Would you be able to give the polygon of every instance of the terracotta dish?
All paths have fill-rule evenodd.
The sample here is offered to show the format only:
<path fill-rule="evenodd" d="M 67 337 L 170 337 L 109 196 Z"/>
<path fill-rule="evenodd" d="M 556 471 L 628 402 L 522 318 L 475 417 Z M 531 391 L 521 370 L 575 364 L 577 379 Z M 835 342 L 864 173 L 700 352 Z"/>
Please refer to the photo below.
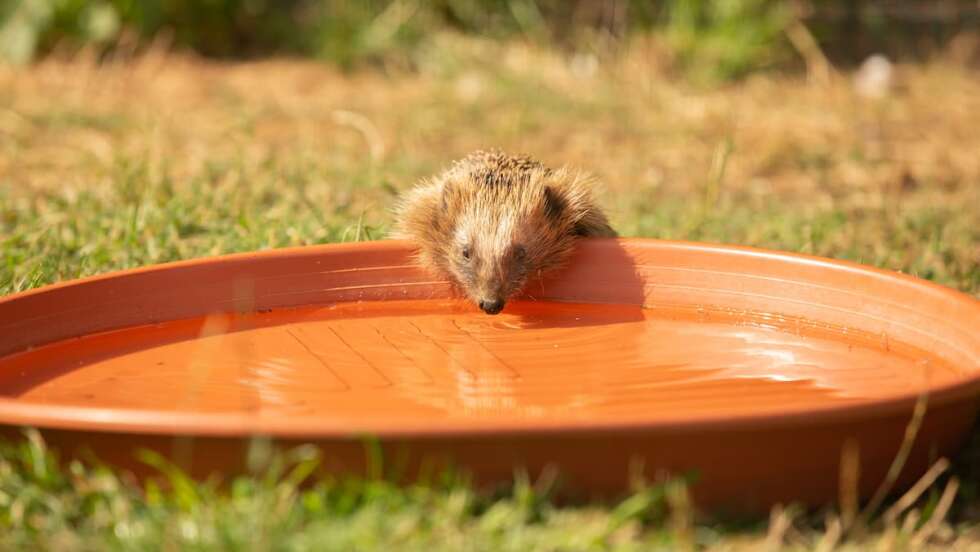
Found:
<path fill-rule="evenodd" d="M 251 437 L 265 434 L 284 446 L 310 441 L 322 447 L 328 471 L 365 473 L 365 434 L 376 437 L 391 465 L 399 465 L 405 478 L 449 462 L 472 473 L 479 484 L 506 482 L 520 466 L 534 476 L 549 464 L 560 469 L 567 492 L 609 496 L 627 492 L 632 467 L 642 466 L 649 481 L 666 474 L 698 474 L 692 489 L 698 504 L 711 508 L 761 510 L 778 501 L 826 502 L 836 499 L 842 446 L 851 440 L 859 449 L 861 493 L 866 496 L 879 486 L 899 447 L 918 397 L 927 393 L 929 406 L 897 486 L 909 485 L 939 456 L 955 453 L 975 419 L 980 381 L 980 301 L 915 278 L 844 262 L 737 247 L 630 239 L 583 243 L 569 268 L 544 281 L 535 281 L 498 316 L 488 316 L 412 265 L 410 248 L 402 242 L 380 242 L 274 250 L 154 266 L 54 285 L 0 299 L 0 420 L 8 434 L 32 425 L 68 456 L 90 450 L 107 461 L 144 473 L 149 469 L 133 459 L 135 448 L 154 448 L 198 476 L 240 473 Z"/>

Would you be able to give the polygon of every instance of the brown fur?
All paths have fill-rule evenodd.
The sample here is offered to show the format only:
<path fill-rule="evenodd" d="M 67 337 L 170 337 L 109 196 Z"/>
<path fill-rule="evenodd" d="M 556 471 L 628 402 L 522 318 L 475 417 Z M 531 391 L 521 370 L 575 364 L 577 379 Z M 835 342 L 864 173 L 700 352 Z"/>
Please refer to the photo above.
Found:
<path fill-rule="evenodd" d="M 413 241 L 419 247 L 418 258 L 421 265 L 447 278 L 487 313 L 496 315 L 510 297 L 522 289 L 531 275 L 539 275 L 562 266 L 580 237 L 611 237 L 616 235 L 591 197 L 591 177 L 564 168 L 552 170 L 525 156 L 513 156 L 497 151 L 480 151 L 471 154 L 440 175 L 423 182 L 404 196 L 398 210 L 396 237 Z"/>

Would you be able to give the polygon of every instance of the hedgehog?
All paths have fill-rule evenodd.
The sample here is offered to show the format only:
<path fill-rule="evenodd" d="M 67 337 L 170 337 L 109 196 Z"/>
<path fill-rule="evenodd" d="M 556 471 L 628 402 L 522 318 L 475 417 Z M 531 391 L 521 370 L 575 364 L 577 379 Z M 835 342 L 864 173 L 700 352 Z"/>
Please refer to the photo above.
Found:
<path fill-rule="evenodd" d="M 593 178 L 587 174 L 567 168 L 551 169 L 525 155 L 512 155 L 496 150 L 475 152 L 455 162 L 443 173 L 423 181 L 403 196 L 396 210 L 397 223 L 393 237 L 410 241 L 417 247 L 416 261 L 425 269 L 448 280 L 484 312 L 491 315 L 501 312 L 508 300 L 521 291 L 531 276 L 537 277 L 564 266 L 579 239 L 616 236 L 605 215 L 597 206 L 592 195 Z"/>

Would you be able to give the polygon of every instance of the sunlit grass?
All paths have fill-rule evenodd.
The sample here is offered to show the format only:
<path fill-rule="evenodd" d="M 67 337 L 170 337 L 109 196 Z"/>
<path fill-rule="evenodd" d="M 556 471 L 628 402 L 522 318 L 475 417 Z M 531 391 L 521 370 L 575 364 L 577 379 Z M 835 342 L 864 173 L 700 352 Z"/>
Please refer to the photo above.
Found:
<path fill-rule="evenodd" d="M 679 481 L 640 485 L 620 500 L 586 503 L 557 503 L 552 499 L 553 481 L 546 476 L 534 482 L 518 471 L 511 486 L 492 493 L 475 491 L 462 476 L 448 473 L 423 483 L 397 485 L 384 478 L 335 478 L 319 471 L 319 457 L 314 447 L 301 447 L 276 453 L 257 440 L 250 449 L 250 474 L 223 481 L 194 482 L 158 455 L 143 452 L 143 461 L 159 469 L 159 475 L 141 483 L 97 463 L 72 461 L 62 467 L 37 432 L 27 432 L 21 441 L 0 443 L 0 548 L 7 550 L 424 550 L 744 550 L 879 549 L 936 550 L 959 549 L 977 542 L 969 527 L 952 528 L 938 516 L 934 528 L 927 524 L 937 510 L 937 496 L 928 495 L 921 507 L 900 509 L 897 523 L 878 520 L 843 535 L 839 517 L 830 511 L 808 515 L 797 508 L 775 508 L 769 520 L 704 519 L 691 506 L 685 485 Z"/>

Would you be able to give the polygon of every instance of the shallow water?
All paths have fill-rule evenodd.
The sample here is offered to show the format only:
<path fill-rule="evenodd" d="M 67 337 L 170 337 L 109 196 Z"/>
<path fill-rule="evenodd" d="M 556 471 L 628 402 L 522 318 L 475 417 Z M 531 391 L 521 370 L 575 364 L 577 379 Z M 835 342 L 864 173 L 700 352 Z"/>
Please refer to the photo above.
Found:
<path fill-rule="evenodd" d="M 498 316 L 488 316 L 463 303 L 449 300 L 360 303 L 176 321 L 76 338 L 0 359 L 0 394 L 32 402 L 177 411 L 254 413 L 275 416 L 330 416 L 412 422 L 463 419 L 499 421 L 529 419 L 645 420 L 774 413 L 896 396 L 957 379 L 962 374 L 933 357 L 882 336 L 766 314 L 704 308 L 672 309 L 514 301 Z"/>

